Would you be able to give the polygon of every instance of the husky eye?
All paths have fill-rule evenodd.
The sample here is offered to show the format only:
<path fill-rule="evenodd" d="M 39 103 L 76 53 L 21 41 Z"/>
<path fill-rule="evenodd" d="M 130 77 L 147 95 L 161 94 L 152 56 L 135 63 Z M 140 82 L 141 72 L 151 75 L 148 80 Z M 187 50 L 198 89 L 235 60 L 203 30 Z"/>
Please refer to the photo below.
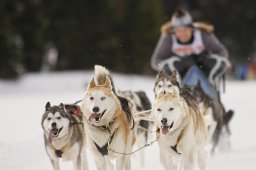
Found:
<path fill-rule="evenodd" d="M 173 111 L 175 109 L 171 107 L 169 110 L 169 111 Z"/>
<path fill-rule="evenodd" d="M 162 111 L 159 107 L 157 110 L 158 111 Z"/>
<path fill-rule="evenodd" d="M 90 97 L 90 100 L 94 100 L 94 98 L 92 97 Z"/>
<path fill-rule="evenodd" d="M 105 97 L 101 97 L 101 100 L 105 100 L 107 98 Z"/>
<path fill-rule="evenodd" d="M 62 117 L 57 117 L 57 120 L 60 120 L 61 118 Z"/>
<path fill-rule="evenodd" d="M 52 119 L 49 117 L 46 119 L 49 121 Z"/>
<path fill-rule="evenodd" d="M 163 87 L 161 86 L 163 85 L 158 85 L 159 88 Z"/>
<path fill-rule="evenodd" d="M 168 87 L 172 87 L 171 83 L 169 86 L 168 84 Z"/>

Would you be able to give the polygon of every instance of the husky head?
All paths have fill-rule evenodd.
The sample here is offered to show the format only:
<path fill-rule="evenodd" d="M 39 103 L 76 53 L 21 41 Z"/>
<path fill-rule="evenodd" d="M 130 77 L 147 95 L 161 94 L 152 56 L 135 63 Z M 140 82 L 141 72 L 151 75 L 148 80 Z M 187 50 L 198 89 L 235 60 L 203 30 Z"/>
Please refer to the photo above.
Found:
<path fill-rule="evenodd" d="M 157 75 L 154 89 L 155 97 L 157 97 L 161 95 L 172 93 L 178 93 L 179 91 L 179 87 L 180 87 L 177 76 L 177 72 L 175 71 L 170 75 L 165 75 L 162 69 Z"/>
<path fill-rule="evenodd" d="M 43 129 L 45 134 L 48 138 L 48 142 L 52 143 L 53 140 L 56 139 L 60 138 L 67 135 L 70 131 L 70 127 L 71 123 L 75 122 L 74 114 L 80 115 L 80 110 L 79 106 L 75 105 L 65 105 L 61 103 L 59 106 L 51 106 L 49 101 L 46 105 L 45 108 L 45 112 L 42 117 L 41 125 Z"/>
<path fill-rule="evenodd" d="M 156 99 L 155 103 L 153 107 L 153 114 L 155 119 L 156 125 L 160 128 L 162 133 L 164 134 L 168 134 L 175 131 L 176 130 L 180 127 L 184 119 L 187 115 L 186 107 L 185 107 L 183 99 L 179 96 L 179 93 L 171 93 L 173 94 L 169 94 L 163 95 Z"/>
<path fill-rule="evenodd" d="M 97 126 L 102 126 L 106 125 L 113 120 L 115 115 L 116 111 L 120 105 L 119 101 L 115 93 L 114 93 L 112 84 L 110 79 L 107 75 L 105 78 L 105 82 L 102 84 L 98 85 L 95 83 L 94 78 L 91 80 L 88 86 L 85 98 L 83 102 L 82 107 L 84 114 L 89 123 L 94 125 Z"/>

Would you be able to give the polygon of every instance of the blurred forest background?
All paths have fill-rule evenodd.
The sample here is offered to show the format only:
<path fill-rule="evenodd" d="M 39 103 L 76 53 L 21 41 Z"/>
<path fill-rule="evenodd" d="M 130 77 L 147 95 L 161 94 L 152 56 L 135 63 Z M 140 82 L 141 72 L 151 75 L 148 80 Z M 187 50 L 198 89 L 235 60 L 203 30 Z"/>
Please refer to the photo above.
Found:
<path fill-rule="evenodd" d="M 178 1 L 170 0 L 78 0 L 74 1 L 68 0 L 0 0 L 0 78 L 15 78 L 25 72 L 37 72 L 43 70 L 71 70 L 92 69 L 94 64 L 100 64 L 104 65 L 112 70 L 127 73 L 138 73 L 149 74 L 153 72 L 150 66 L 150 58 L 160 35 L 160 26 L 165 22 L 169 20 L 172 13 L 176 8 L 181 7 L 190 11 L 195 21 L 202 21 L 210 23 L 215 26 L 215 33 L 217 36 L 229 50 L 232 63 L 246 63 L 251 62 L 255 55 L 256 49 L 256 0 L 234 0 L 230 1 L 226 0 L 182 0 Z"/>

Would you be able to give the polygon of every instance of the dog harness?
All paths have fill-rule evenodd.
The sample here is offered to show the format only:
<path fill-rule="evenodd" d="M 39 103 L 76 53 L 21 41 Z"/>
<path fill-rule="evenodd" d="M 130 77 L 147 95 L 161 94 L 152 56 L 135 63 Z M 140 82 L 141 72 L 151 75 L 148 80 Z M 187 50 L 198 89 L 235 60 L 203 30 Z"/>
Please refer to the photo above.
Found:
<path fill-rule="evenodd" d="M 180 154 L 182 153 L 178 152 L 177 147 L 177 143 L 176 145 L 172 146 L 169 147 L 178 154 Z"/>
<path fill-rule="evenodd" d="M 63 151 L 61 150 L 55 150 L 55 154 L 58 158 L 62 158 Z"/>
<path fill-rule="evenodd" d="M 113 133 L 110 138 L 108 142 L 104 145 L 101 147 L 98 145 L 96 145 L 98 144 L 94 142 L 95 145 L 97 149 L 101 154 L 103 156 L 108 155 L 108 147 L 112 140 L 115 134 L 116 133 Z"/>
<path fill-rule="evenodd" d="M 58 158 L 62 158 L 62 156 L 67 145 L 68 144 L 64 145 L 60 150 L 58 150 L 54 148 L 56 147 L 52 146 L 55 150 L 55 154 Z"/>
<path fill-rule="evenodd" d="M 128 100 L 124 98 L 117 95 L 116 95 L 120 102 L 122 109 L 126 115 L 126 117 L 129 123 L 132 121 L 133 125 L 132 123 L 131 131 L 134 127 L 134 120 L 132 116 L 131 111 L 129 107 Z M 110 137 L 106 144 L 101 147 L 94 141 L 93 141 L 97 149 L 101 154 L 103 156 L 108 155 L 108 148 L 115 134 L 115 130 Z M 111 133 L 109 128 L 114 121 L 114 120 L 111 122 L 106 126 L 101 126 L 99 127 L 92 125 L 93 126 L 100 129 L 100 130 L 107 131 L 110 135 Z"/>

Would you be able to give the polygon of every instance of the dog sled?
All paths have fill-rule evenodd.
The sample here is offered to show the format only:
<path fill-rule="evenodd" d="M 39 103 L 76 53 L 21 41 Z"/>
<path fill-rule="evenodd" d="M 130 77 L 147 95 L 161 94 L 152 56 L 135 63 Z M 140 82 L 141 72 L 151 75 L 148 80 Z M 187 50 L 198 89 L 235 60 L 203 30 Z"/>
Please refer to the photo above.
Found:
<path fill-rule="evenodd" d="M 224 72 L 227 70 L 219 70 L 222 64 L 225 64 L 228 69 L 231 65 L 229 61 L 225 58 L 220 57 L 216 55 L 212 55 L 211 54 L 210 59 L 217 61 L 211 70 L 207 79 L 207 77 L 202 70 L 197 66 L 191 66 L 181 80 L 181 76 L 179 76 L 181 86 L 186 87 L 190 87 L 194 86 L 199 83 L 200 83 L 201 86 L 204 92 L 210 97 L 215 100 L 218 99 L 220 102 L 220 94 L 221 90 L 222 90 L 225 91 L 225 85 L 226 77 Z M 181 60 L 177 57 L 173 57 L 170 59 L 165 63 L 163 63 L 163 70 L 167 75 L 172 73 L 175 69 L 174 64 L 175 62 Z M 221 84 L 222 85 L 222 89 L 221 88 Z"/>

